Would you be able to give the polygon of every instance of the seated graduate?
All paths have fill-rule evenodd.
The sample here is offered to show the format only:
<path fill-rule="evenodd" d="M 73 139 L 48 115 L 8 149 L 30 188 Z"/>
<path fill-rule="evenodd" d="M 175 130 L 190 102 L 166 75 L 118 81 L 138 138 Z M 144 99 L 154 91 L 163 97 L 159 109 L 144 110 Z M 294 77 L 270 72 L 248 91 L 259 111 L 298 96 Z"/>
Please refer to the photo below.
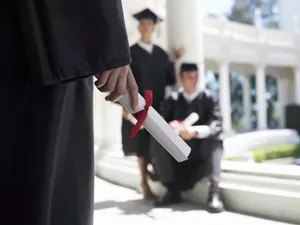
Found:
<path fill-rule="evenodd" d="M 208 177 L 210 182 L 210 186 L 207 201 L 207 207 L 210 212 L 219 212 L 223 211 L 223 204 L 220 195 L 219 184 L 221 169 L 221 163 L 223 152 L 223 144 L 220 135 L 222 132 L 222 120 L 217 97 L 207 90 L 197 90 L 198 74 L 198 69 L 196 64 L 189 64 L 185 63 L 181 65 L 180 79 L 183 86 L 183 90 L 171 94 L 164 102 L 162 110 L 162 115 L 167 122 L 178 131 L 179 135 L 188 143 L 192 150 L 188 160 L 182 163 L 178 163 L 167 151 L 164 151 L 158 142 L 153 141 L 151 148 L 153 160 L 153 165 L 161 182 L 168 190 L 165 196 L 159 200 L 155 202 L 155 206 L 164 206 L 181 202 L 181 192 L 188 190 L 193 188 L 195 184 L 203 178 Z M 194 126 L 186 126 L 181 123 L 175 121 L 183 121 L 192 113 L 198 113 L 198 121 L 194 123 Z"/>

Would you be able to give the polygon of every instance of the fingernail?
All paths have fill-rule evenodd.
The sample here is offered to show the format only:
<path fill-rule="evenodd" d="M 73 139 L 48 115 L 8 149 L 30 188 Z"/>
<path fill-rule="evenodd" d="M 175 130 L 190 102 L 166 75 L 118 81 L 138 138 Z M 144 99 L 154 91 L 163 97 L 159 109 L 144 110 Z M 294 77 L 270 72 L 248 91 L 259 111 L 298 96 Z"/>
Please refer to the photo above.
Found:
<path fill-rule="evenodd" d="M 103 85 L 104 84 L 100 84 L 96 83 L 99 81 L 95 81 L 94 83 L 97 88 L 101 88 Z"/>

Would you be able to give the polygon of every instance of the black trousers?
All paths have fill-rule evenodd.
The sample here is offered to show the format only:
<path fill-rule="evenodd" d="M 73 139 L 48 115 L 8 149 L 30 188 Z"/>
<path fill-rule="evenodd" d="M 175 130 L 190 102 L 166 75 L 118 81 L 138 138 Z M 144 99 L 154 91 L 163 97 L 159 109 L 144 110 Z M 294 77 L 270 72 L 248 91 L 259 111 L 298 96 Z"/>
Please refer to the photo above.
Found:
<path fill-rule="evenodd" d="M 185 162 L 179 163 L 166 151 L 155 140 L 152 144 L 151 149 L 153 160 L 153 164 L 160 180 L 164 186 L 171 190 L 182 191 L 188 190 L 194 187 L 196 183 L 205 177 L 207 177 L 210 181 L 219 182 L 221 173 L 221 164 L 223 153 L 223 145 L 221 141 L 216 140 L 204 140 L 202 144 L 199 148 L 192 150 L 191 158 Z"/>
<path fill-rule="evenodd" d="M 32 87 L 22 82 L 6 82 L 0 83 L 0 102 L 1 106 L 0 115 L 1 132 L 0 139 L 1 148 L 0 167 L 0 199 L 3 207 L 0 212 L 1 224 L 10 225 L 92 225 L 93 211 L 93 183 L 94 179 L 93 152 L 93 81 L 91 77 L 73 82 L 65 83 L 44 87 Z M 15 75 L 11 74 L 7 76 L 13 77 Z"/>

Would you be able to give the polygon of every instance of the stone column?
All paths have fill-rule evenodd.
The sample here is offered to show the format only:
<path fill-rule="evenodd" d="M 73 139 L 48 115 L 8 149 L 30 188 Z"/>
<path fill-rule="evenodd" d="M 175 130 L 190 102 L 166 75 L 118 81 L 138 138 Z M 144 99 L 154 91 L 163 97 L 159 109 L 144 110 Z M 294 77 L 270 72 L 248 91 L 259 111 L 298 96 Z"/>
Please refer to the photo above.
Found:
<path fill-rule="evenodd" d="M 111 152 L 113 150 L 121 150 L 121 129 L 122 109 L 119 105 L 105 101 L 106 94 L 100 93 L 95 87 L 94 92 L 94 141 L 95 153 L 102 150 L 107 150 Z"/>
<path fill-rule="evenodd" d="M 278 106 L 279 124 L 279 128 L 285 128 L 285 108 L 287 101 L 288 82 L 288 80 L 283 77 L 285 76 L 281 76 L 277 78 L 278 94 Z"/>
<path fill-rule="evenodd" d="M 251 128 L 251 95 L 250 90 L 251 92 L 250 81 L 249 76 L 244 75 L 243 84 L 243 99 L 244 117 L 244 125 L 246 130 L 250 130 Z"/>
<path fill-rule="evenodd" d="M 295 97 L 295 103 L 298 105 L 300 105 L 300 68 L 295 68 L 294 71 L 294 79 L 295 77 L 294 81 Z"/>
<path fill-rule="evenodd" d="M 223 128 L 225 132 L 229 132 L 232 131 L 231 109 L 230 89 L 230 80 L 229 67 L 229 63 L 227 62 L 222 62 L 221 61 L 219 70 L 220 80 L 220 106 L 223 119 Z"/>
<path fill-rule="evenodd" d="M 257 105 L 257 118 L 258 116 L 257 125 L 258 129 L 262 130 L 267 128 L 267 111 L 266 92 L 266 81 L 265 66 L 263 65 L 258 65 L 256 68 L 256 89 L 257 95 L 256 99 Z"/>
<path fill-rule="evenodd" d="M 172 51 L 176 48 L 184 47 L 186 53 L 182 61 L 185 62 L 198 64 L 200 72 L 199 71 L 200 77 L 198 87 L 203 89 L 205 86 L 205 75 L 203 45 L 203 27 L 202 23 L 203 19 L 203 15 L 201 11 L 202 7 L 202 0 L 167 0 L 167 14 L 168 34 L 168 38 L 169 50 Z"/>

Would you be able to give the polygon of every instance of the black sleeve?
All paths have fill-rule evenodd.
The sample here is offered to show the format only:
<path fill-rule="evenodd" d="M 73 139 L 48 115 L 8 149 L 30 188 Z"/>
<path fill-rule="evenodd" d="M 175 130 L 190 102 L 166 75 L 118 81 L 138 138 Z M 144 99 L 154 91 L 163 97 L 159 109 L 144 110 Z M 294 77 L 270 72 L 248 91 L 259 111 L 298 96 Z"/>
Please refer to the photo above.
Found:
<path fill-rule="evenodd" d="M 166 98 L 162 104 L 161 111 L 162 116 L 165 120 L 165 121 L 169 123 L 170 122 L 174 120 L 175 104 L 176 101 L 175 100 L 173 96 L 169 96 L 171 97 Z"/>
<path fill-rule="evenodd" d="M 27 58 L 32 78 L 32 82 L 41 85 L 51 84 L 64 81 L 68 81 L 100 73 L 106 70 L 115 68 L 129 64 L 131 60 L 129 46 L 124 21 L 121 0 L 26 0 L 17 0 L 18 17 L 21 25 L 23 36 L 24 44 L 27 50 Z"/>
<path fill-rule="evenodd" d="M 212 131 L 211 135 L 212 137 L 216 137 L 220 135 L 222 132 L 222 118 L 220 110 L 219 103 L 217 96 L 211 93 L 207 93 L 206 96 L 205 106 L 206 112 L 207 121 L 207 125 L 210 126 Z"/>
<path fill-rule="evenodd" d="M 176 77 L 175 72 L 174 63 L 170 62 L 168 58 L 167 65 L 167 79 L 166 84 L 169 85 L 175 85 L 176 83 Z"/>

